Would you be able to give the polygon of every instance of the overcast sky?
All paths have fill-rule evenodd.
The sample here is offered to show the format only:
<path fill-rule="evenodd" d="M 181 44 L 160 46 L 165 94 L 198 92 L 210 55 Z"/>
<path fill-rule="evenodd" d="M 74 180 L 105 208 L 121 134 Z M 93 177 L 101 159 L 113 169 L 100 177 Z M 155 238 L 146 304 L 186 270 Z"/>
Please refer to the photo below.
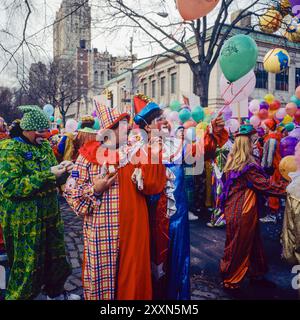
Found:
<path fill-rule="evenodd" d="M 62 0 L 32 0 L 35 4 L 34 11 L 28 21 L 27 39 L 34 46 L 31 46 L 31 52 L 27 51 L 19 51 L 16 57 L 19 62 L 25 59 L 24 64 L 27 71 L 30 66 L 30 63 L 34 61 L 48 61 L 52 58 L 53 30 L 52 26 L 43 30 L 47 26 L 52 24 L 55 18 L 55 14 L 58 10 Z M 6 46 L 10 51 L 14 50 L 22 37 L 22 31 L 24 20 L 20 19 L 19 13 L 14 10 L 5 10 L 5 6 L 17 0 L 0 0 L 0 42 Z M 94 23 L 92 23 L 92 46 L 103 52 L 106 48 L 111 53 L 115 55 L 129 55 L 129 38 L 133 35 L 133 31 L 124 30 L 116 35 L 108 37 L 103 34 L 99 29 L 94 28 Z M 9 58 L 8 54 L 0 56 L 0 86 L 5 85 L 9 86 L 16 82 L 14 76 L 16 72 L 15 65 L 11 64 L 3 70 L 3 68 Z M 155 12 L 159 12 L 168 11 L 169 17 L 165 19 L 156 16 L 161 21 L 179 21 L 180 17 L 176 9 L 174 0 L 156 0 L 151 3 L 159 3 L 154 8 Z M 140 57 L 149 56 L 159 49 L 152 46 L 146 46 L 139 34 L 134 34 L 134 51 Z M 149 10 L 149 0 L 131 0 L 135 5 L 140 2 L 142 10 Z M 99 3 L 101 0 L 89 0 L 92 4 L 92 19 L 95 20 L 100 14 L 99 9 L 93 8 L 93 3 Z M 249 0 L 237 0 L 232 7 L 232 10 L 237 10 L 244 2 L 249 3 Z M 214 17 L 218 10 L 216 8 L 209 16 L 209 20 L 213 23 Z M 11 34 L 7 36 L 2 30 L 8 30 Z M 19 75 L 23 69 L 19 67 Z M 148 6 L 143 6 L 143 3 L 148 4 Z M 36 36 L 31 36 L 38 33 Z M 24 65 L 20 62 L 19 65 Z"/>

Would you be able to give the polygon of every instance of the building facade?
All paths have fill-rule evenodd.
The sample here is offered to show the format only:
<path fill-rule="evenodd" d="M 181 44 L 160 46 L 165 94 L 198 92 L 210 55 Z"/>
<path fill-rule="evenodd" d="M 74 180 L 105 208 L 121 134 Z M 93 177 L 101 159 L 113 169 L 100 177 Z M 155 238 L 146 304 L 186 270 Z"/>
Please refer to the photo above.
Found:
<path fill-rule="evenodd" d="M 243 27 L 237 27 L 231 32 L 230 37 L 236 34 L 243 33 L 248 34 L 253 37 L 257 44 L 259 49 L 259 56 L 255 71 L 257 81 L 255 90 L 249 98 L 250 100 L 255 98 L 262 99 L 267 93 L 271 93 L 284 104 L 288 102 L 290 98 L 294 93 L 296 87 L 300 85 L 300 44 L 289 42 L 280 36 L 265 34 L 261 32 L 251 32 Z M 187 64 L 176 64 L 173 60 L 166 58 L 162 58 L 154 60 L 149 60 L 135 67 L 134 76 L 134 93 L 142 93 L 154 99 L 157 103 L 168 105 L 174 100 L 178 100 L 183 102 L 183 96 L 189 97 L 193 101 L 200 101 L 199 97 L 194 95 L 194 79 L 192 71 Z M 291 60 L 289 69 L 282 73 L 275 75 L 264 71 L 263 62 L 264 57 L 268 51 L 278 47 L 286 49 L 289 53 Z M 114 106 L 123 109 L 128 102 L 128 95 L 131 89 L 128 79 L 132 78 L 130 72 L 125 72 L 107 83 L 107 89 L 113 92 L 114 98 Z M 208 106 L 214 108 L 220 108 L 224 103 L 220 93 L 220 80 L 222 73 L 218 61 L 212 70 L 209 85 Z M 198 51 L 194 40 L 190 39 L 189 49 L 193 58 L 197 60 Z M 228 26 L 224 26 L 224 33 Z M 208 30 L 208 38 L 210 30 Z"/>

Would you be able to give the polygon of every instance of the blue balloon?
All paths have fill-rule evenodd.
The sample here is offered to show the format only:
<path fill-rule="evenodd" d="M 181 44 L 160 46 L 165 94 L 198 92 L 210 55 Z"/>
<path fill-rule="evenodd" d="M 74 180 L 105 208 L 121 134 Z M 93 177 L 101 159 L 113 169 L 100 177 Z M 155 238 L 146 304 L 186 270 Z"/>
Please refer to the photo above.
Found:
<path fill-rule="evenodd" d="M 298 99 L 295 95 L 291 97 L 290 101 L 294 103 L 299 107 L 300 107 L 300 99 Z"/>
<path fill-rule="evenodd" d="M 50 117 L 53 116 L 54 112 L 54 108 L 51 104 L 47 104 L 43 107 L 43 111 Z"/>
<path fill-rule="evenodd" d="M 99 119 L 97 118 L 93 119 L 95 120 L 95 123 L 93 127 L 94 130 L 100 130 L 100 126 Z"/>

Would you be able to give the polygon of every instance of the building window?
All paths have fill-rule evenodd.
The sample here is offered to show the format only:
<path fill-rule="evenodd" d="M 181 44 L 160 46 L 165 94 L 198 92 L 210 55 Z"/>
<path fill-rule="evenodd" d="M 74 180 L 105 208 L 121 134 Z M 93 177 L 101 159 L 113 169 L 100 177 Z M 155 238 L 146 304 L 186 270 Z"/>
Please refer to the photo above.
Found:
<path fill-rule="evenodd" d="M 258 62 L 256 65 L 255 71 L 256 79 L 256 88 L 261 89 L 268 89 L 268 73 L 265 71 L 264 66 L 262 62 Z"/>
<path fill-rule="evenodd" d="M 151 90 L 152 98 L 154 98 L 156 97 L 156 80 L 153 80 L 151 83 L 151 88 L 152 92 Z"/>
<path fill-rule="evenodd" d="M 94 81 L 96 85 L 98 82 L 98 71 L 95 71 L 94 76 Z"/>
<path fill-rule="evenodd" d="M 104 77 L 104 71 L 101 71 L 100 78 L 100 85 L 104 85 L 105 80 Z"/>
<path fill-rule="evenodd" d="M 148 88 L 147 83 L 144 83 L 143 87 L 144 95 L 148 96 L 146 95 L 148 94 L 147 91 L 148 91 L 147 88 L 148 90 L 147 86 Z"/>
<path fill-rule="evenodd" d="M 296 68 L 296 72 L 295 77 L 296 89 L 299 85 L 300 87 L 300 68 Z"/>
<path fill-rule="evenodd" d="M 276 90 L 285 91 L 289 91 L 289 69 L 286 69 L 286 70 L 278 74 L 276 74 Z"/>
<path fill-rule="evenodd" d="M 171 94 L 175 94 L 176 93 L 177 83 L 177 75 L 178 74 L 175 73 L 171 74 Z"/>
<path fill-rule="evenodd" d="M 165 95 L 165 77 L 162 77 L 161 80 L 160 91 L 160 95 L 163 96 Z"/>

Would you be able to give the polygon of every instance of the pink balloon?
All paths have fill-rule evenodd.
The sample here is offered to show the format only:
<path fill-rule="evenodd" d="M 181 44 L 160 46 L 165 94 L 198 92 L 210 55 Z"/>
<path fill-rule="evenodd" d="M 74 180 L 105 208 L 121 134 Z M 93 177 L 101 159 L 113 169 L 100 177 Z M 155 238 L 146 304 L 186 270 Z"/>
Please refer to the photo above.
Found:
<path fill-rule="evenodd" d="M 227 80 L 223 74 L 222 75 L 220 81 L 220 86 L 221 96 L 225 101 L 225 103 L 229 105 L 233 103 L 240 102 L 244 100 L 249 98 L 249 97 L 253 92 L 255 88 L 256 82 L 256 78 L 255 74 L 253 70 L 251 70 L 251 71 L 240 79 L 232 83 L 231 83 Z"/>
<path fill-rule="evenodd" d="M 259 112 L 260 108 L 260 101 L 256 99 L 255 99 L 251 101 L 249 105 L 249 111 L 254 114 L 258 112 Z"/>
<path fill-rule="evenodd" d="M 283 120 L 286 115 L 287 115 L 286 110 L 285 108 L 280 108 L 276 113 L 276 118 L 281 121 L 282 120 Z"/>
<path fill-rule="evenodd" d="M 296 89 L 295 94 L 295 95 L 299 100 L 300 98 L 300 87 L 299 85 Z"/>
<path fill-rule="evenodd" d="M 259 127 L 259 126 L 261 122 L 260 118 L 254 115 L 254 117 L 253 115 L 250 119 L 250 124 L 252 124 L 255 128 Z"/>
<path fill-rule="evenodd" d="M 168 121 L 173 122 L 179 122 L 179 116 L 178 112 L 174 111 L 173 111 L 169 113 L 166 118 L 167 118 Z"/>
<path fill-rule="evenodd" d="M 286 107 L 286 113 L 291 116 L 294 116 L 295 112 L 296 114 L 297 109 L 297 105 L 295 103 L 291 102 L 287 104 Z"/>
<path fill-rule="evenodd" d="M 228 120 L 225 124 L 225 126 L 229 129 L 231 133 L 233 133 L 237 132 L 240 126 L 240 124 L 238 120 L 234 119 L 232 119 Z"/>
<path fill-rule="evenodd" d="M 184 126 L 185 130 L 186 129 L 193 127 L 196 127 L 197 126 L 197 122 L 193 121 L 194 120 L 190 120 L 186 122 L 185 122 L 183 126 Z"/>

